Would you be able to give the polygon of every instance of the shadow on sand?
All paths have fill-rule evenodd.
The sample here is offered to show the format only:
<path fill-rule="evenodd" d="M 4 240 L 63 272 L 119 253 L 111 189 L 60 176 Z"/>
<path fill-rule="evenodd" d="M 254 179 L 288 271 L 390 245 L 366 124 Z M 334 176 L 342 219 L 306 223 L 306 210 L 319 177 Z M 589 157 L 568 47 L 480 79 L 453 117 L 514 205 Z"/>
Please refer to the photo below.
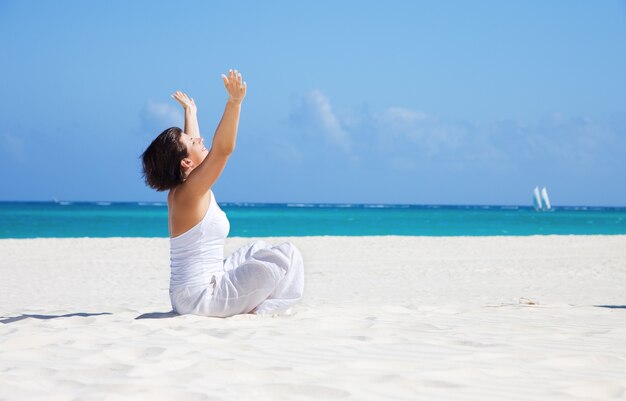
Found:
<path fill-rule="evenodd" d="M 613 309 L 626 309 L 626 305 L 593 305 L 596 307 L 606 308 Z"/>
<path fill-rule="evenodd" d="M 146 313 L 139 316 L 135 318 L 135 320 L 144 319 L 158 319 L 169 318 L 179 316 L 179 314 L 172 310 L 173 311 L 165 312 L 158 312 Z"/>
<path fill-rule="evenodd" d="M 86 317 L 104 315 L 110 315 L 113 313 L 105 312 L 100 313 L 73 313 L 61 315 L 52 315 L 30 314 L 23 314 L 19 316 L 12 317 L 0 318 L 0 323 L 7 324 L 12 323 L 23 320 L 29 318 L 46 320 L 49 319 L 72 317 L 78 316 L 81 317 Z"/>

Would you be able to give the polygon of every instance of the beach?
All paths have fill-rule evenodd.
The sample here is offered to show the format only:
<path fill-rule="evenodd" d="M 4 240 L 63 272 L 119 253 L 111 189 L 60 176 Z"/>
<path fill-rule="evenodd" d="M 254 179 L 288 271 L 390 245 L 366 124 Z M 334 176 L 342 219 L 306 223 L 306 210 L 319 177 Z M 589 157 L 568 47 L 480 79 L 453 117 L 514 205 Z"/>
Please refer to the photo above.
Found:
<path fill-rule="evenodd" d="M 0 400 L 298 400 L 311 399 L 380 400 L 384 399 L 509 400 L 591 400 L 626 399 L 626 235 L 566 236 L 426 237 L 403 236 L 262 238 L 271 243 L 290 241 L 301 250 L 305 263 L 305 296 L 289 316 L 241 315 L 225 319 L 173 314 L 169 302 L 169 244 L 167 238 L 92 238 L 0 239 Z M 255 238 L 227 238 L 226 255 Z"/>

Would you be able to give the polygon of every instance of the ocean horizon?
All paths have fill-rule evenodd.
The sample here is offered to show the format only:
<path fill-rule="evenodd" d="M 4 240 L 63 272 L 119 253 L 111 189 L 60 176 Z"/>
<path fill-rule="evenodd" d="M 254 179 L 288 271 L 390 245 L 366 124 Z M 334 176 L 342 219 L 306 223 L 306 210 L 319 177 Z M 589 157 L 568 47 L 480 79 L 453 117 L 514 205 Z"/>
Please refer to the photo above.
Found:
<path fill-rule="evenodd" d="M 266 203 L 220 202 L 220 206 L 228 216 L 231 226 L 229 237 L 320 236 L 370 236 L 374 235 L 439 236 L 612 235 L 626 234 L 626 207 L 576 206 L 557 206 L 548 211 L 535 211 L 531 205 L 440 205 L 321 203 Z M 167 205 L 163 202 L 80 202 L 66 201 L 44 202 L 16 202 L 2 201 L 0 205 L 0 238 L 135 237 L 168 237 L 167 222 Z"/>

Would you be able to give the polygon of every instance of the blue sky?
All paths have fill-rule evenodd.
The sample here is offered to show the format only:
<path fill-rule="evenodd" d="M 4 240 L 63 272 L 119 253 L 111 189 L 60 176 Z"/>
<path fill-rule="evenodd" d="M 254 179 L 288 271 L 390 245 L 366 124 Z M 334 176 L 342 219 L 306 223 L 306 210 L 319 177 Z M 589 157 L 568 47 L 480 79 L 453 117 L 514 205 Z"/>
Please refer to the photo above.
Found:
<path fill-rule="evenodd" d="M 179 88 L 197 99 L 202 135 L 210 141 L 227 99 L 219 75 L 234 66 L 243 72 L 249 88 L 242 112 L 237 148 L 214 191 L 219 201 L 453 204 L 530 204 L 534 185 L 547 185 L 555 205 L 626 205 L 626 2 L 620 1 L 430 1 L 200 2 L 116 1 L 0 1 L 0 83 L 0 170 L 4 172 L 0 200 L 80 200 L 147 201 L 165 199 L 165 194 L 152 191 L 141 182 L 139 154 L 163 128 L 183 124 L 182 113 L 169 95 Z"/>

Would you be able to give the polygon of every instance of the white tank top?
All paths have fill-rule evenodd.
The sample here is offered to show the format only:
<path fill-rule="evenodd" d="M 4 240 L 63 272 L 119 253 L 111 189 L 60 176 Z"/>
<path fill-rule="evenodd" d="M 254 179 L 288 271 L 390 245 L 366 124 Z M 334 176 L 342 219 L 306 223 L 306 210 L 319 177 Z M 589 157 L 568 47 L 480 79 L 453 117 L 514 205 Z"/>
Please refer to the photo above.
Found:
<path fill-rule="evenodd" d="M 230 229 L 230 225 L 225 213 L 221 210 L 216 201 L 213 193 L 211 190 L 211 198 L 209 207 L 203 219 L 196 225 L 184 233 L 170 239 L 170 265 L 171 269 L 170 282 L 170 291 L 186 287 L 191 290 L 209 287 L 214 274 L 223 271 L 224 253 L 224 243 Z"/>

